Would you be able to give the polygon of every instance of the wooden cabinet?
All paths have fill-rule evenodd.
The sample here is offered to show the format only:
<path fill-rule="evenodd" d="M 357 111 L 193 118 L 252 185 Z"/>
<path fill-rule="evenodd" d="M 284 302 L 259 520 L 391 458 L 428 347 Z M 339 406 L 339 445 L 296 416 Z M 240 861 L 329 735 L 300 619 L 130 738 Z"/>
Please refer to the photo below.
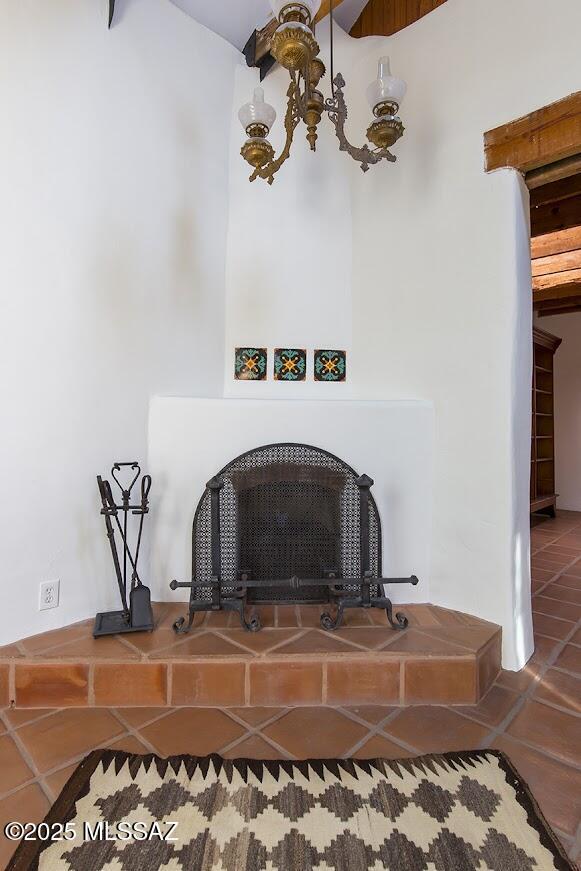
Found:
<path fill-rule="evenodd" d="M 554 516 L 556 503 L 555 482 L 554 411 L 554 355 L 562 340 L 534 326 L 533 334 L 532 425 L 531 464 L 530 498 L 531 502 L 531 512 L 538 511 L 546 512 Z"/>

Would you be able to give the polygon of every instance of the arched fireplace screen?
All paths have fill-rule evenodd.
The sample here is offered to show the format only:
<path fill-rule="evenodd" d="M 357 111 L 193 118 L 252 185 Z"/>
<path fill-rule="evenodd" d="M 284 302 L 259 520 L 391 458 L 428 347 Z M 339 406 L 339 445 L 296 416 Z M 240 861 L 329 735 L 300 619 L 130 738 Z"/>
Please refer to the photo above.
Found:
<path fill-rule="evenodd" d="M 192 588 L 188 625 L 182 620 L 177 622 L 176 631 L 189 630 L 196 610 L 237 609 L 246 628 L 255 630 L 261 627 L 255 612 L 246 620 L 246 604 L 282 602 L 287 603 L 337 603 L 337 615 L 323 614 L 323 628 L 333 629 L 340 624 L 344 607 L 384 607 L 394 628 L 405 628 L 405 618 L 392 622 L 391 603 L 384 596 L 380 584 L 391 582 L 417 582 L 416 577 L 390 580 L 381 577 L 381 526 L 378 510 L 370 490 L 373 480 L 366 476 L 360 476 L 347 464 L 332 454 L 312 446 L 288 443 L 263 446 L 249 451 L 232 461 L 210 480 L 195 512 L 192 535 L 192 584 L 183 584 L 173 581 L 171 587 L 187 586 Z"/>

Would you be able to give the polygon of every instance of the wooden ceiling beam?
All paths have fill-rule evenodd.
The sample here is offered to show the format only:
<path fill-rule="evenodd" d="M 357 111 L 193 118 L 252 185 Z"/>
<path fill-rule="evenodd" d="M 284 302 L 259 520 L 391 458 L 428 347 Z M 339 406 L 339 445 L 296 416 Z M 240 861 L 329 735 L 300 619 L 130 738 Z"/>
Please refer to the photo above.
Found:
<path fill-rule="evenodd" d="M 484 134 L 485 162 L 487 171 L 508 167 L 512 167 L 524 172 L 581 153 L 581 90 L 561 100 L 507 124 L 502 125 Z"/>
<path fill-rule="evenodd" d="M 533 278 L 533 290 L 541 290 L 557 286 L 567 286 L 581 282 L 581 268 L 578 268 L 548 275 L 543 275 Z"/>
<path fill-rule="evenodd" d="M 322 0 L 321 6 L 315 18 L 315 24 L 316 24 L 330 14 L 331 8 L 331 0 Z M 333 0 L 332 7 L 334 11 L 344 0 Z"/>
<path fill-rule="evenodd" d="M 374 35 L 389 36 L 401 30 L 442 5 L 447 0 L 369 0 L 349 33 L 352 37 L 359 38 Z"/>
<path fill-rule="evenodd" d="M 532 260 L 532 273 L 533 277 L 562 273 L 568 270 L 581 269 L 581 248 L 573 251 L 537 258 Z"/>
<path fill-rule="evenodd" d="M 558 202 L 548 203 L 531 209 L 531 237 L 581 226 L 581 193 Z"/>
<path fill-rule="evenodd" d="M 537 236 L 531 239 L 531 255 L 533 259 L 549 256 L 576 250 L 581 248 L 581 226 L 562 231 Z"/>
<path fill-rule="evenodd" d="M 533 279 L 533 303 L 536 304 L 541 302 L 566 300 L 581 294 L 581 270 L 572 270 L 571 273 L 577 273 L 577 277 L 558 283 L 552 283 L 541 286 L 535 286 L 535 283 L 544 279 Z M 568 275 L 568 273 L 562 273 L 562 275 Z"/>
<path fill-rule="evenodd" d="M 561 306 L 535 306 L 535 310 L 538 316 L 542 317 L 581 312 L 581 295 L 577 301 L 571 301 Z"/>
<path fill-rule="evenodd" d="M 530 204 L 531 208 L 537 208 L 541 206 L 558 203 L 575 196 L 581 193 L 581 171 L 578 174 L 552 182 L 531 190 L 530 195 Z"/>

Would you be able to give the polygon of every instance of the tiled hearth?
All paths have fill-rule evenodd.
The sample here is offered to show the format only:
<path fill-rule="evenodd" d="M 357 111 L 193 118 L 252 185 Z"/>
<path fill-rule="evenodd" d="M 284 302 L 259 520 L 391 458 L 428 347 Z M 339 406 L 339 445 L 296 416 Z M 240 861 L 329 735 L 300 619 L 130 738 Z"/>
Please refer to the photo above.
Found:
<path fill-rule="evenodd" d="M 258 608 L 264 628 L 256 634 L 243 630 L 233 611 L 198 614 L 192 634 L 176 636 L 171 623 L 186 610 L 184 605 L 157 604 L 155 608 L 157 626 L 153 632 L 93 639 L 91 621 L 25 639 L 0 651 L 0 668 L 4 676 L 3 704 L 14 703 L 16 707 L 172 705 L 233 706 L 379 704 L 402 705 L 425 704 L 474 704 L 485 694 L 497 676 L 500 666 L 501 628 L 463 614 L 427 605 L 405 605 L 411 626 L 402 633 L 388 627 L 384 611 L 358 609 L 347 612 L 345 626 L 331 634 L 319 628 L 320 606 L 262 606 Z"/>
<path fill-rule="evenodd" d="M 543 520 L 533 531 L 533 593 L 536 651 L 528 666 L 519 674 L 502 672 L 478 706 L 403 706 L 372 704 L 301 706 L 276 705 L 251 707 L 219 705 L 211 707 L 168 706 L 64 708 L 60 699 L 42 709 L 6 709 L 0 710 L 0 829 L 8 820 L 40 821 L 79 760 L 94 747 L 105 746 L 139 752 L 207 754 L 214 751 L 226 756 L 293 758 L 322 756 L 395 757 L 489 746 L 506 751 L 529 785 L 542 810 L 573 858 L 580 859 L 581 847 L 581 514 L 560 513 L 556 520 Z M 52 650 L 79 643 L 94 649 L 86 626 L 51 634 Z M 175 611 L 166 613 L 156 636 L 139 636 L 142 646 L 171 633 L 170 624 Z M 26 659 L 42 655 L 46 637 L 37 644 L 29 639 Z M 207 644 L 214 635 L 238 643 L 215 624 L 207 626 Z M 0 868 L 15 847 L 0 837 Z M 435 627 L 431 630 L 450 643 L 455 633 Z M 14 663 L 24 662 L 24 645 L 17 644 Z M 297 631 L 297 626 L 284 626 L 284 611 L 277 628 Z M 192 644 L 204 637 L 200 632 L 183 643 Z M 427 632 L 415 623 L 414 634 Z M 310 626 L 301 626 L 304 639 Z M 5 685 L 2 705 L 9 695 Z M 118 663 L 138 662 L 121 658 Z"/>

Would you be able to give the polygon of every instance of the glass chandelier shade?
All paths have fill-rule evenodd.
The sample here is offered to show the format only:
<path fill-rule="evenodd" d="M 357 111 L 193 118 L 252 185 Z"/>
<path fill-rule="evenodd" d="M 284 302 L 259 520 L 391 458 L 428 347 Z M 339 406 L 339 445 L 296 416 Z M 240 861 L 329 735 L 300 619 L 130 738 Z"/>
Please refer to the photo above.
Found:
<path fill-rule="evenodd" d="M 274 15 L 277 20 L 279 20 L 281 11 L 288 6 L 302 6 L 307 9 L 312 22 L 313 21 L 321 5 L 321 0 L 270 0 L 270 4 Z"/>
<path fill-rule="evenodd" d="M 366 93 L 371 109 L 374 110 L 382 104 L 389 103 L 395 103 L 399 107 L 405 95 L 407 88 L 406 82 L 391 75 L 389 58 L 385 56 L 379 59 L 377 77 L 367 88 Z"/>
<path fill-rule="evenodd" d="M 239 111 L 238 116 L 242 126 L 246 132 L 250 126 L 259 125 L 265 128 L 268 134 L 276 118 L 276 112 L 274 108 L 264 100 L 264 91 L 262 87 L 256 87 L 254 90 L 253 100 L 243 105 Z"/>

